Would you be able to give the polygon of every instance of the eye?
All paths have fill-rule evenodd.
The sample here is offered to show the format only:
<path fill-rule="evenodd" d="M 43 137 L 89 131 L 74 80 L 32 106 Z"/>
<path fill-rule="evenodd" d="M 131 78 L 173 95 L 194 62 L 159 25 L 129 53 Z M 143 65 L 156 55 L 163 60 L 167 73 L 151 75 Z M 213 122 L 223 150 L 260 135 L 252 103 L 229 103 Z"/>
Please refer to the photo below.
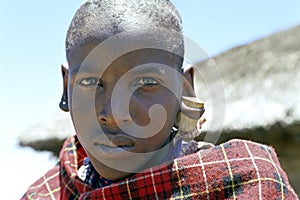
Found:
<path fill-rule="evenodd" d="M 79 84 L 83 86 L 94 86 L 96 85 L 101 87 L 103 86 L 102 81 L 95 77 L 87 77 L 89 78 L 84 78 L 80 80 Z"/>
<path fill-rule="evenodd" d="M 144 78 L 140 78 L 137 82 L 137 85 L 141 87 L 148 87 L 148 88 L 152 87 L 159 86 L 160 83 L 156 79 L 148 77 L 142 77 Z"/>

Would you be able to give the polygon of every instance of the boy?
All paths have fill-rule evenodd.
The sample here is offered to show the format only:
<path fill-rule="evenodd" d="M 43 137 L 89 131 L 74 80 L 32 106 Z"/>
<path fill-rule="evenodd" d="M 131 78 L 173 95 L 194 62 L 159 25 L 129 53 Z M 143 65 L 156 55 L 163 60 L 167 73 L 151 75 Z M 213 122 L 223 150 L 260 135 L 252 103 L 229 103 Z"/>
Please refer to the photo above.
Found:
<path fill-rule="evenodd" d="M 257 197 L 261 199 L 278 197 L 297 198 L 279 164 L 275 154 L 271 148 L 256 143 L 237 140 L 214 147 L 208 144 L 209 149 L 200 151 L 201 145 L 193 140 L 187 148 L 182 147 L 182 138 L 179 134 L 183 129 L 184 123 L 192 124 L 191 132 L 198 131 L 195 123 L 205 111 L 196 99 L 183 96 L 194 97 L 193 89 L 193 70 L 189 69 L 182 74 L 184 47 L 180 15 L 168 0 L 88 0 L 77 11 L 70 25 L 66 39 L 66 54 L 69 66 L 62 66 L 64 89 L 60 107 L 63 111 L 69 111 L 77 134 L 69 137 L 62 148 L 58 165 L 48 172 L 28 189 L 21 199 L 164 199 L 207 198 L 213 199 Z"/>

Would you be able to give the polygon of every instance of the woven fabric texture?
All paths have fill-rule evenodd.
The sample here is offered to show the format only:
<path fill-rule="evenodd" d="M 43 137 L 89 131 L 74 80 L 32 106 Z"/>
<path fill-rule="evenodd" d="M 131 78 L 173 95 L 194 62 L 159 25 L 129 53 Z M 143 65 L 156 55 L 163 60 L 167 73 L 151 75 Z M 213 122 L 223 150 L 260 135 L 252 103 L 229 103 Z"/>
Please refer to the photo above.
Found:
<path fill-rule="evenodd" d="M 28 190 L 21 199 L 87 199 L 91 200 L 102 199 L 212 199 L 299 199 L 290 185 L 286 174 L 280 165 L 276 154 L 273 148 L 268 146 L 250 141 L 235 139 L 209 149 L 195 152 L 178 158 L 171 162 L 149 169 L 125 179 L 102 188 L 92 188 L 80 180 L 77 173 L 77 169 L 81 166 L 86 154 L 75 135 L 67 139 L 60 154 L 60 162 L 42 177 L 30 186 Z"/>

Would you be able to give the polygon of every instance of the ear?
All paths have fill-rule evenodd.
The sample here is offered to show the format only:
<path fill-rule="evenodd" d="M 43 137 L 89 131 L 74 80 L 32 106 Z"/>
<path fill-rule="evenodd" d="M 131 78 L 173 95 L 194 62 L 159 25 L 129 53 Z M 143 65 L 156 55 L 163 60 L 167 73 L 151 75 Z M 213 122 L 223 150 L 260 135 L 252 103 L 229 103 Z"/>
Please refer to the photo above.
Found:
<path fill-rule="evenodd" d="M 191 103 L 193 104 L 197 104 L 197 106 L 200 102 L 203 103 L 203 101 L 197 98 L 194 90 L 194 69 L 192 65 L 190 65 L 186 68 L 185 68 L 183 73 L 184 79 L 182 89 L 182 98 L 188 98 Z M 185 104 L 182 100 L 181 107 L 181 112 L 185 115 L 192 119 L 196 119 L 196 120 L 200 119 L 203 114 L 205 110 L 204 107 L 199 108 L 195 108 L 192 106 L 188 104 Z"/>
<path fill-rule="evenodd" d="M 193 66 L 190 65 L 187 69 L 185 69 L 183 73 L 184 79 L 182 89 L 182 96 L 195 97 L 194 86 L 194 70 Z"/>
<path fill-rule="evenodd" d="M 66 112 L 70 111 L 69 110 L 68 99 L 68 73 L 67 64 L 62 64 L 61 67 L 61 72 L 63 80 L 63 92 L 61 100 L 59 104 L 60 109 Z"/>

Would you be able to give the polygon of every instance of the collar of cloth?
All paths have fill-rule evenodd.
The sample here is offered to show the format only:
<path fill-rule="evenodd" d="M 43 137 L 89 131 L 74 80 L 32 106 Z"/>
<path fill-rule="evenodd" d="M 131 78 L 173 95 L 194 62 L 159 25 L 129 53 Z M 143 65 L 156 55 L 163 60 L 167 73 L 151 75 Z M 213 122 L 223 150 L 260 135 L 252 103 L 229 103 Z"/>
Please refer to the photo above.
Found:
<path fill-rule="evenodd" d="M 286 174 L 280 165 L 278 158 L 273 148 L 262 144 L 244 140 L 234 139 L 220 145 L 206 149 L 196 148 L 203 146 L 203 143 L 192 142 L 183 146 L 187 150 L 179 157 L 171 162 L 167 162 L 159 166 L 151 168 L 120 181 L 112 183 L 107 183 L 106 186 L 95 188 L 80 179 L 78 170 L 84 164 L 84 160 L 87 156 L 78 140 L 76 136 L 71 136 L 65 142 L 61 151 L 59 164 L 32 185 L 22 198 L 22 199 L 86 199 L 90 200 L 105 199 L 203 199 L 299 199 L 289 183 L 288 178 Z"/>
<path fill-rule="evenodd" d="M 98 173 L 93 166 L 88 157 L 85 157 L 83 161 L 83 165 L 79 168 L 78 172 L 78 176 L 79 176 L 81 180 L 93 188 L 99 188 L 107 186 L 112 184 L 114 182 L 110 180 L 105 178 Z M 172 142 L 172 144 L 168 146 L 170 147 L 165 157 L 162 161 L 162 163 L 169 162 L 167 161 L 173 160 L 179 157 L 182 147 L 182 139 L 180 138 L 176 138 L 176 141 L 174 138 L 174 142 L 170 141 L 167 142 Z"/>

